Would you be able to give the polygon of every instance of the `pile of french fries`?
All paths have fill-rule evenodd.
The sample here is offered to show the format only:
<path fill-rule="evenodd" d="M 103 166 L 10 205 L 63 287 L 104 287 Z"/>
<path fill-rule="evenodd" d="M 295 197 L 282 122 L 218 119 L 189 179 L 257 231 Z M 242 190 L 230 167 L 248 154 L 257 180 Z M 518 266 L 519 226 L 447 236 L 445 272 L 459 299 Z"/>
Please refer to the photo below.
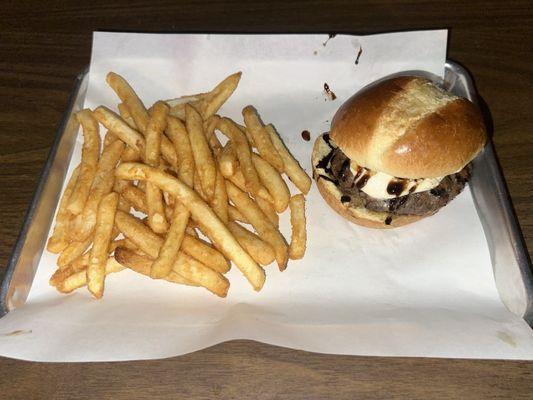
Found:
<path fill-rule="evenodd" d="M 288 259 L 302 259 L 306 246 L 305 195 L 309 191 L 312 181 L 289 152 L 272 125 L 264 125 L 253 106 L 243 108 L 244 125 L 216 114 L 237 87 L 242 73 L 230 75 L 209 92 L 157 102 L 147 109 L 128 82 L 118 74 L 110 72 L 105 80 L 120 100 L 117 113 L 104 106 L 80 111 L 76 115 L 82 129 L 84 139 L 80 163 L 72 173 L 60 202 L 53 231 L 47 245 L 48 251 L 58 254 L 57 269 L 50 279 L 50 284 L 60 292 L 67 293 L 85 286 L 96 299 L 103 296 L 106 275 L 127 269 L 144 275 L 178 284 L 203 287 L 221 297 L 226 297 L 230 284 L 224 274 L 228 272 L 232 261 L 258 292 L 265 283 L 264 267 L 275 260 L 281 271 L 286 268 Z M 278 229 L 279 217 L 288 207 L 291 214 L 292 235 L 289 245 Z M 284 173 L 301 193 L 292 196 L 283 178 Z M 100 125 L 108 130 L 101 144 Z M 224 146 L 216 134 L 226 137 Z"/>

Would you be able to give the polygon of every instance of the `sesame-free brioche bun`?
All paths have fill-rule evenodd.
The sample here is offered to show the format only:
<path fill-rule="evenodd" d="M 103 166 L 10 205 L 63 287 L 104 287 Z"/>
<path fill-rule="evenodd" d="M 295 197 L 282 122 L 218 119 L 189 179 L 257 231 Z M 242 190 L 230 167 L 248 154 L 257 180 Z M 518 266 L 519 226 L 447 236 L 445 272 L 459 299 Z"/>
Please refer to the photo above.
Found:
<path fill-rule="evenodd" d="M 441 177 L 458 171 L 471 161 L 483 147 L 486 141 L 486 132 L 482 117 L 476 106 L 466 99 L 457 97 L 445 91 L 427 79 L 411 76 L 401 76 L 379 82 L 364 89 L 350 98 L 339 108 L 332 121 L 330 134 L 331 138 L 346 155 L 359 165 L 371 170 L 383 172 L 399 178 L 424 178 Z"/>

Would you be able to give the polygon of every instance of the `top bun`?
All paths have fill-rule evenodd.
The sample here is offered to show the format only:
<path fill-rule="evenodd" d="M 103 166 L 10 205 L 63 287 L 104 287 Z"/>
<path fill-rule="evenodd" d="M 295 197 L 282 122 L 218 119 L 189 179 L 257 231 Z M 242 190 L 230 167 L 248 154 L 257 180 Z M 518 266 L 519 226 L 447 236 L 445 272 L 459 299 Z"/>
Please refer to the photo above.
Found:
<path fill-rule="evenodd" d="M 486 141 L 486 132 L 482 117 L 476 106 L 466 99 L 457 97 L 443 90 L 427 79 L 411 76 L 402 76 L 382 81 L 368 87 L 353 96 L 342 105 L 333 118 L 330 135 L 333 140 L 346 155 L 359 165 L 374 171 L 380 171 L 396 177 L 412 179 L 440 177 L 457 172 L 473 159 L 483 147 Z"/>

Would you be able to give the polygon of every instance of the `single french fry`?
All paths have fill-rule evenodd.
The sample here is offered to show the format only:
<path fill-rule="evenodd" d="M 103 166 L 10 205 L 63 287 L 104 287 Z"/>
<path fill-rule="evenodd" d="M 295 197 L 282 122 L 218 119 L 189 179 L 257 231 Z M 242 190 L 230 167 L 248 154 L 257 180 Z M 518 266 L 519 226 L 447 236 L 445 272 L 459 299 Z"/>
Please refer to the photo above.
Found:
<path fill-rule="evenodd" d="M 132 128 L 119 116 L 104 106 L 98 106 L 93 113 L 95 118 L 109 130 L 113 131 L 115 135 L 138 153 L 143 155 L 145 143 L 143 136 L 136 130 Z"/>
<path fill-rule="evenodd" d="M 120 264 L 140 274 L 150 277 L 150 272 L 154 261 L 153 260 L 130 249 L 119 247 L 117 249 L 115 257 Z M 191 286 L 199 286 L 199 285 L 185 278 L 171 270 L 163 279 L 173 283 L 181 284 Z"/>
<path fill-rule="evenodd" d="M 213 153 L 216 157 L 221 150 L 222 150 L 222 146 L 220 142 L 215 133 L 216 128 L 218 124 L 220 117 L 217 115 L 213 115 L 204 121 L 204 131 L 209 145 Z"/>
<path fill-rule="evenodd" d="M 117 140 L 119 138 L 110 131 L 107 131 L 106 136 L 105 134 L 103 146 L 104 149 Z"/>
<path fill-rule="evenodd" d="M 70 263 L 80 256 L 88 249 L 92 242 L 93 237 L 92 235 L 83 241 L 74 241 L 70 242 L 68 246 L 62 251 L 57 260 L 57 265 L 61 268 L 67 267 Z"/>
<path fill-rule="evenodd" d="M 251 151 L 247 140 L 244 134 L 236 125 L 233 121 L 227 118 L 220 118 L 218 126 L 219 130 L 232 141 L 232 146 L 236 152 L 240 167 L 245 180 L 247 191 L 255 194 L 259 191 L 261 186 L 257 172 L 252 162 Z"/>
<path fill-rule="evenodd" d="M 209 202 L 207 196 L 204 191 L 200 178 L 198 171 L 195 171 L 194 177 L 193 188 L 195 191 L 204 201 Z"/>
<path fill-rule="evenodd" d="M 284 166 L 284 171 L 289 178 L 300 191 L 305 194 L 309 192 L 311 185 L 311 179 L 301 167 L 296 159 L 292 156 L 274 128 L 270 123 L 265 128 L 269 135 L 274 146 L 283 160 Z"/>
<path fill-rule="evenodd" d="M 87 269 L 87 285 L 89 290 L 95 298 L 101 298 L 103 294 L 104 289 L 105 267 L 108 256 L 108 251 L 112 237 L 115 215 L 118 203 L 119 195 L 113 192 L 103 197 L 98 208 L 97 218 L 93 244 Z"/>
<path fill-rule="evenodd" d="M 258 190 L 254 193 L 247 190 L 246 182 L 241 169 L 239 167 L 232 176 L 226 179 L 230 181 L 235 185 L 241 190 L 245 192 L 249 192 L 256 198 L 260 197 L 264 199 L 273 204 L 274 202 L 273 198 L 264 186 L 260 185 Z"/>
<path fill-rule="evenodd" d="M 176 261 L 173 267 L 173 271 L 187 279 L 204 287 L 218 296 L 222 297 L 226 297 L 230 284 L 227 278 L 219 272 L 214 271 L 185 253 L 180 252 Z"/>
<path fill-rule="evenodd" d="M 223 274 L 229 271 L 231 264 L 220 252 L 202 240 L 187 234 L 183 240 L 181 250 L 212 269 Z"/>
<path fill-rule="evenodd" d="M 288 246 L 284 238 L 259 207 L 248 195 L 230 182 L 226 180 L 226 185 L 228 196 L 237 209 L 248 219 L 260 237 L 274 248 L 278 265 L 281 271 L 286 268 L 288 257 Z"/>
<path fill-rule="evenodd" d="M 182 244 L 183 239 L 185 235 L 185 230 L 191 213 L 185 208 L 181 207 L 176 207 L 169 230 L 164 241 L 157 258 L 152 265 L 149 275 L 155 279 L 165 278 L 170 272 L 174 263 L 177 258 L 178 252 Z"/>
<path fill-rule="evenodd" d="M 67 266 L 63 268 L 58 268 L 50 278 L 49 283 L 52 286 L 57 287 L 61 285 L 63 281 L 73 274 L 80 271 L 85 271 L 89 263 L 90 252 L 86 252 L 86 253 L 79 257 Z"/>
<path fill-rule="evenodd" d="M 105 148 L 100 158 L 88 199 L 82 212 L 76 219 L 71 230 L 71 235 L 79 241 L 86 239 L 93 231 L 96 224 L 96 217 L 99 203 L 102 198 L 112 190 L 115 178 L 114 173 L 115 166 L 119 160 L 125 145 L 122 141 L 117 140 Z"/>
<path fill-rule="evenodd" d="M 173 145 L 171 141 L 164 134 L 161 138 L 161 154 L 164 160 L 166 160 L 175 170 L 177 167 L 177 155 Z"/>
<path fill-rule="evenodd" d="M 216 180 L 216 165 L 204 132 L 203 129 L 203 123 L 201 115 L 192 107 L 188 105 L 186 107 L 186 125 L 189 136 L 190 142 L 195 164 L 202 186 L 204 192 L 208 200 L 213 199 Z"/>
<path fill-rule="evenodd" d="M 265 275 L 264 271 L 243 249 L 229 231 L 222 221 L 220 221 L 212 209 L 189 187 L 178 179 L 148 166 L 142 164 L 132 163 L 126 163 L 119 165 L 116 171 L 116 176 L 122 179 L 137 180 L 147 180 L 156 184 L 162 189 L 173 195 L 191 212 L 191 216 L 198 224 L 216 246 L 228 259 L 232 260 L 245 276 L 256 290 L 260 290 L 264 283 L 265 279 Z"/>
<path fill-rule="evenodd" d="M 82 149 L 82 154 L 78 179 L 69 200 L 67 208 L 70 213 L 76 215 L 81 213 L 89 195 L 90 189 L 96 172 L 100 151 L 100 144 L 99 127 L 97 121 L 93 118 L 93 114 L 89 109 L 85 109 L 75 114 L 82 127 L 84 141 Z"/>
<path fill-rule="evenodd" d="M 250 146 L 253 148 L 256 148 L 255 142 L 250 132 L 246 127 L 239 124 L 237 124 L 238 126 L 245 134 Z"/>
<path fill-rule="evenodd" d="M 278 213 L 282 213 L 288 207 L 290 196 L 290 191 L 279 172 L 267 162 L 253 152 L 252 157 L 253 162 L 262 184 L 267 190 L 272 197 L 275 210 Z"/>
<path fill-rule="evenodd" d="M 206 93 L 201 93 L 190 95 L 180 96 L 182 97 L 172 99 L 164 100 L 171 109 L 176 106 L 184 105 L 188 103 L 192 103 L 201 101 L 210 93 L 208 92 L 204 92 Z"/>
<path fill-rule="evenodd" d="M 131 208 L 131 204 L 126 200 L 125 200 L 123 196 L 120 196 L 119 198 L 119 202 L 117 208 L 117 209 L 125 212 L 129 212 Z"/>
<path fill-rule="evenodd" d="M 235 222 L 231 221 L 228 224 L 228 228 L 247 252 L 248 252 L 257 263 L 261 265 L 267 265 L 271 263 L 275 260 L 275 253 L 272 247 L 258 236 Z"/>
<path fill-rule="evenodd" d="M 120 232 L 136 246 L 154 260 L 158 257 L 160 248 L 163 245 L 164 239 L 155 233 L 140 220 L 129 214 L 119 211 L 117 211 L 115 218 L 115 225 Z"/>
<path fill-rule="evenodd" d="M 146 197 L 144 192 L 136 187 L 132 185 L 128 185 L 120 192 L 121 196 L 129 203 L 131 204 L 134 209 L 145 214 L 148 214 L 148 208 L 146 202 Z"/>
<path fill-rule="evenodd" d="M 167 100 L 166 101 L 170 108 L 169 114 L 174 117 L 179 119 L 184 122 L 186 118 L 185 113 L 185 105 L 189 104 L 199 111 L 201 111 L 203 100 L 209 93 L 201 93 L 199 94 L 189 95 L 178 98 Z"/>
<path fill-rule="evenodd" d="M 69 243 L 69 236 L 68 232 L 70 220 L 72 215 L 67 209 L 68 202 L 76 183 L 78 176 L 80 167 L 78 166 L 73 171 L 61 198 L 56 216 L 53 232 L 47 243 L 47 250 L 53 253 L 59 253 L 67 247 Z"/>
<path fill-rule="evenodd" d="M 179 179 L 192 188 L 193 186 L 194 174 L 195 168 L 194 159 L 188 134 L 184 124 L 178 119 L 169 116 L 167 119 L 167 127 L 166 132 L 168 136 L 173 143 L 177 154 L 177 174 Z"/>
<path fill-rule="evenodd" d="M 213 209 L 221 221 L 226 224 L 229 218 L 228 215 L 228 199 L 226 191 L 225 182 L 224 178 L 220 170 L 217 170 L 217 177 L 216 181 L 214 197 L 211 203 Z"/>
<path fill-rule="evenodd" d="M 202 110 L 202 115 L 204 119 L 206 119 L 215 114 L 220 108 L 227 100 L 236 89 L 240 80 L 242 73 L 238 72 L 231 75 L 226 78 L 221 82 L 203 99 Z"/>
<path fill-rule="evenodd" d="M 279 172 L 283 172 L 284 168 L 283 161 L 273 144 L 268 133 L 260 120 L 256 109 L 251 106 L 246 106 L 242 112 L 247 130 L 251 135 L 259 153 L 263 158 Z"/>
<path fill-rule="evenodd" d="M 222 149 L 218 155 L 218 160 L 219 168 L 222 173 L 223 177 L 229 178 L 234 175 L 239 166 L 238 163 L 237 157 L 232 145 L 231 140 L 226 143 L 226 144 Z"/>
<path fill-rule="evenodd" d="M 136 162 L 141 161 L 141 156 L 139 152 L 133 148 L 129 146 L 127 146 L 123 152 L 121 157 L 121 161 L 124 162 Z"/>
<path fill-rule="evenodd" d="M 109 72 L 106 77 L 106 81 L 120 99 L 123 104 L 129 111 L 130 115 L 134 121 L 136 126 L 139 131 L 144 133 L 148 124 L 149 118 L 146 108 L 136 93 L 126 80 L 121 76 L 113 72 Z"/>
<path fill-rule="evenodd" d="M 153 107 L 153 112 L 146 129 L 145 136 L 146 143 L 145 150 L 145 162 L 149 165 L 155 167 L 159 166 L 159 161 L 161 154 L 161 144 L 162 136 L 167 124 L 167 117 L 169 109 L 167 105 L 161 101 L 157 101 Z"/>
<path fill-rule="evenodd" d="M 61 283 L 56 286 L 57 290 L 62 293 L 69 293 L 73 291 L 86 285 L 87 283 L 87 274 L 85 270 L 82 270 L 71 275 L 65 279 Z M 106 263 L 105 268 L 105 274 L 106 276 L 112 273 L 120 272 L 126 268 L 120 264 L 116 261 L 114 257 L 109 257 Z"/>
<path fill-rule="evenodd" d="M 237 221 L 249 224 L 249 222 L 247 218 L 236 208 L 232 205 L 229 205 L 228 208 L 229 219 L 235 221 Z"/>
<path fill-rule="evenodd" d="M 267 217 L 272 224 L 277 228 L 279 227 L 279 217 L 272 203 L 269 202 L 260 197 L 255 198 L 255 200 L 259 207 Z"/>
<path fill-rule="evenodd" d="M 137 129 L 135 122 L 132 117 L 128 108 L 124 103 L 119 103 L 118 106 L 119 114 L 124 121 L 133 129 Z"/>
<path fill-rule="evenodd" d="M 303 194 L 298 194 L 290 198 L 289 204 L 291 216 L 292 235 L 289 250 L 289 257 L 292 259 L 300 259 L 304 256 L 306 248 L 307 233 L 306 232 L 305 202 Z"/>
<path fill-rule="evenodd" d="M 75 273 L 76 272 L 86 269 L 89 263 L 90 257 L 90 251 L 88 251 L 81 256 L 76 259 L 71 263 L 69 265 Z"/>
<path fill-rule="evenodd" d="M 165 207 L 162 192 L 157 186 L 147 182 L 146 191 L 146 202 L 148 210 L 148 222 L 153 231 L 157 233 L 164 233 L 168 231 L 169 225 L 166 218 Z"/>

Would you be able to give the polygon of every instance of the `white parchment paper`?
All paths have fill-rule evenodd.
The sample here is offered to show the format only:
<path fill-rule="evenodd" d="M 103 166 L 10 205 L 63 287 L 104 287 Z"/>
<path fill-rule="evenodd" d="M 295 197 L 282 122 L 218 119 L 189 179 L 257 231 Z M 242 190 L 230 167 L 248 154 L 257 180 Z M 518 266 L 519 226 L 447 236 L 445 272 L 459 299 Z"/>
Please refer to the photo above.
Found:
<path fill-rule="evenodd" d="M 305 259 L 291 262 L 286 272 L 280 273 L 274 265 L 268 267 L 265 288 L 256 294 L 235 267 L 227 274 L 232 284 L 227 299 L 220 299 L 202 289 L 182 287 L 144 277 L 127 270 L 107 277 L 104 300 L 94 301 L 84 289 L 65 297 L 47 284 L 55 266 L 55 256 L 44 252 L 26 305 L 0 319 L 0 355 L 38 361 L 90 361 L 147 359 L 180 355 L 232 339 L 250 339 L 281 346 L 317 352 L 361 355 L 533 359 L 533 334 L 525 322 L 504 308 L 495 288 L 487 244 L 468 189 L 435 216 L 397 230 L 371 230 L 350 224 L 331 211 L 313 186 L 307 202 L 309 244 Z M 328 35 L 182 35 L 95 33 L 86 106 L 116 106 L 118 100 L 105 83 L 105 74 L 112 70 L 125 76 L 148 106 L 157 100 L 209 90 L 224 77 L 236 71 L 243 71 L 241 84 L 221 113 L 241 121 L 241 108 L 250 103 L 257 107 L 264 121 L 273 123 L 302 165 L 310 172 L 310 155 L 314 138 L 329 128 L 330 119 L 343 101 L 364 85 L 389 74 L 406 70 L 423 70 L 442 76 L 446 52 L 447 31 L 422 31 L 356 37 L 339 35 L 328 40 Z M 325 82 L 337 96 L 336 101 L 328 101 L 322 91 Z M 300 135 L 303 129 L 311 131 L 312 142 L 304 142 Z M 281 230 L 289 235 L 288 215 L 282 217 Z M 77 165 L 80 155 L 79 141 L 71 163 Z M 363 49 L 357 66 L 355 62 L 359 48 Z"/>

